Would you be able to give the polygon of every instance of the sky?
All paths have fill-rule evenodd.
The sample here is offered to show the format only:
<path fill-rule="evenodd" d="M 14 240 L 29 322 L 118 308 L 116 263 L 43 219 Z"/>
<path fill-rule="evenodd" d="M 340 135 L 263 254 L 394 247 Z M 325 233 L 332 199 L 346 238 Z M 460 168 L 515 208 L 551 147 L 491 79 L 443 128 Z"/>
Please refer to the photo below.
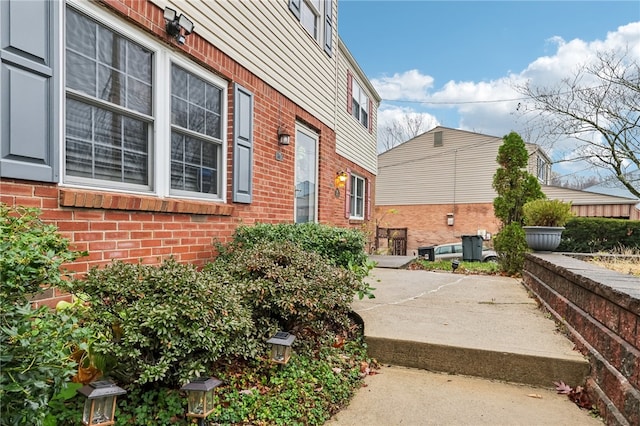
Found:
<path fill-rule="evenodd" d="M 518 110 L 518 99 L 522 97 L 513 87 L 513 82 L 530 81 L 537 84 L 552 85 L 584 63 L 596 50 L 629 46 L 631 57 L 640 62 L 640 1 L 440 1 L 338 0 L 338 32 L 349 50 L 383 99 L 378 111 L 378 129 L 408 113 L 419 113 L 425 115 L 426 131 L 438 125 L 501 137 L 514 130 L 525 136 L 526 124 Z M 559 162 L 552 167 L 555 172 L 566 177 L 594 174 L 586 164 Z M 538 140 L 554 161 L 564 158 L 571 143 L 546 145 Z"/>

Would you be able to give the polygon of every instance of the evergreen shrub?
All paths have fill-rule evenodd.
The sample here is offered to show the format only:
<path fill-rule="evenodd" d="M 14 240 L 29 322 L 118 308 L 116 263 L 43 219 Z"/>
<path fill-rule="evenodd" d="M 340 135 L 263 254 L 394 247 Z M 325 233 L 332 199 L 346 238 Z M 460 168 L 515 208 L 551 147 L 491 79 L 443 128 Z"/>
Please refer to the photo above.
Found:
<path fill-rule="evenodd" d="M 581 253 L 609 252 L 623 248 L 640 248 L 640 221 L 634 220 L 580 217 L 575 217 L 566 223 L 558 251 Z"/>

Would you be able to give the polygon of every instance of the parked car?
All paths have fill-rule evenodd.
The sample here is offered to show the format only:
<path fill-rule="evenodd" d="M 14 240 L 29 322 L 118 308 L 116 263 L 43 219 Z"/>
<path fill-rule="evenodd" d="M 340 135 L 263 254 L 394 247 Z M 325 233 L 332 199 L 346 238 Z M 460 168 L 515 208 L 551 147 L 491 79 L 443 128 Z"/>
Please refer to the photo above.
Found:
<path fill-rule="evenodd" d="M 435 256 L 435 260 L 449 260 L 458 259 L 462 260 L 463 254 L 463 247 L 461 242 L 453 242 L 435 246 L 434 252 Z M 482 262 L 497 262 L 497 253 L 493 250 L 487 247 L 483 247 L 482 256 Z"/>

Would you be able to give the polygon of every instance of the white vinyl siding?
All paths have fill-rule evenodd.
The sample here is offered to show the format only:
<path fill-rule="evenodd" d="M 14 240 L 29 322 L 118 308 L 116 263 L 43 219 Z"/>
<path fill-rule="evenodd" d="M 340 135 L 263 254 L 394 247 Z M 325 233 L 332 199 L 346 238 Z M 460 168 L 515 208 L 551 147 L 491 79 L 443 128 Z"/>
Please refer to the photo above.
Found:
<path fill-rule="evenodd" d="M 337 88 L 338 98 L 337 115 L 336 150 L 339 155 L 360 165 L 373 174 L 377 174 L 377 129 L 376 114 L 379 97 L 375 92 L 368 91 L 367 85 L 363 89 L 368 97 L 372 100 L 372 108 L 368 117 L 370 129 L 364 127 L 348 110 L 347 105 L 349 96 L 348 89 L 348 74 L 359 75 L 359 68 L 342 42 L 340 40 L 338 52 L 338 71 Z M 361 81 L 367 81 L 365 76 L 361 76 Z"/>
<path fill-rule="evenodd" d="M 378 159 L 378 174 L 376 182 L 376 205 L 462 204 L 479 203 L 492 203 L 496 195 L 492 185 L 494 174 L 499 166 L 496 161 L 499 148 L 503 143 L 503 138 L 442 127 L 437 127 L 380 155 Z M 530 153 L 540 149 L 534 144 L 524 144 Z M 528 171 L 536 176 L 535 162 L 529 162 Z M 441 146 L 434 146 L 435 136 L 439 133 L 438 140 Z"/>
<path fill-rule="evenodd" d="M 499 146 L 504 142 L 500 138 L 463 131 L 438 127 L 380 155 L 378 162 L 379 167 L 376 183 L 376 205 L 416 205 L 427 204 L 492 203 L 496 195 L 492 187 L 493 176 L 498 166 L 496 160 Z M 442 131 L 442 146 L 434 147 L 434 133 Z"/>
<path fill-rule="evenodd" d="M 166 1 L 152 0 L 161 7 L 169 6 L 184 14 L 194 22 L 194 32 L 204 38 L 265 82 L 319 119 L 330 128 L 335 130 L 335 118 L 336 99 L 335 82 L 336 54 L 329 56 L 318 42 L 307 35 L 305 30 L 289 10 L 288 0 L 268 1 L 220 1 L 212 2 L 197 0 Z M 337 15 L 337 0 L 332 0 L 332 17 Z M 336 26 L 332 25 L 333 40 L 337 40 Z M 324 28 L 323 23 L 318 24 Z"/>

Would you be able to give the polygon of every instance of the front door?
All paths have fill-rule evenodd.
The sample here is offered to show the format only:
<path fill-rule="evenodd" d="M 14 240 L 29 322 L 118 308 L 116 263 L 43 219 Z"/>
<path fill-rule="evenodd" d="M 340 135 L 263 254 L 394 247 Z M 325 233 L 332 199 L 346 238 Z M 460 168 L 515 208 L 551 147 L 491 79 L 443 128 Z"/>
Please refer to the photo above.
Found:
<path fill-rule="evenodd" d="M 317 222 L 317 169 L 318 135 L 314 132 L 299 125 L 296 127 L 295 150 L 296 161 L 295 178 L 295 223 Z"/>

